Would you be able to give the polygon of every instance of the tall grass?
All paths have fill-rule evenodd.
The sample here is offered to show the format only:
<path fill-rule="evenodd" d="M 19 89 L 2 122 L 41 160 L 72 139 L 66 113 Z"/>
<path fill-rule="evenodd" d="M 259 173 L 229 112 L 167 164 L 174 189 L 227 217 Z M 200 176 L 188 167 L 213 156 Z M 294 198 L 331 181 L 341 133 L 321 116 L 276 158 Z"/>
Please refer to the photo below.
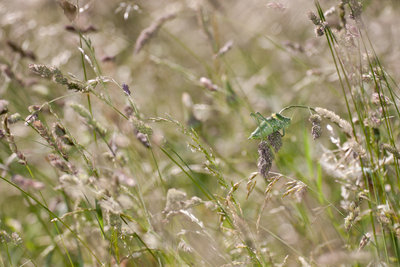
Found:
<path fill-rule="evenodd" d="M 397 37 L 397 4 L 389 1 L 372 2 L 344 1 L 300 1 L 274 2 L 244 1 L 166 1 L 162 5 L 157 1 L 126 1 L 97 3 L 89 1 L 38 1 L 31 2 L 13 1 L 0 3 L 1 44 L 0 133 L 0 192 L 0 264 L 6 266 L 381 266 L 397 266 L 400 261 L 399 243 L 400 223 L 398 219 L 400 178 L 398 141 L 399 125 L 397 55 L 389 43 Z"/>

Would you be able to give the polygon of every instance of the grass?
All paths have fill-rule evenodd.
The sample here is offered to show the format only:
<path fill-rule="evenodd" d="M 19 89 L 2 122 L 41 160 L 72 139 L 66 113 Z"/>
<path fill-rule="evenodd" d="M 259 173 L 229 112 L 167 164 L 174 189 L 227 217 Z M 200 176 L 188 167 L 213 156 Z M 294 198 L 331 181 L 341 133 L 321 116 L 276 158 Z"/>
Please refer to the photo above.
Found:
<path fill-rule="evenodd" d="M 232 1 L 165 1 L 162 6 L 156 1 L 122 1 L 102 3 L 61 0 L 57 2 L 39 0 L 31 2 L 11 1 L 0 3 L 0 121 L 0 266 L 398 266 L 400 261 L 399 239 L 400 235 L 399 203 L 400 175 L 398 142 L 399 126 L 398 57 L 396 47 L 399 5 L 393 1 L 316 1 Z"/>

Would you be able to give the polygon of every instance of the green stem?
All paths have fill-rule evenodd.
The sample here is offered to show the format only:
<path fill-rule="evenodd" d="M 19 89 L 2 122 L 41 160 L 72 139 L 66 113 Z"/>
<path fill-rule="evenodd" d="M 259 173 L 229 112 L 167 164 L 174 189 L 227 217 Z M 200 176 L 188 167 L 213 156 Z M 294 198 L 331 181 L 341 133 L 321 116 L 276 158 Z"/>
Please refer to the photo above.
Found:
<path fill-rule="evenodd" d="M 279 110 L 279 114 L 280 114 L 285 111 L 293 108 L 302 108 L 311 110 L 315 112 L 316 112 L 315 108 L 309 106 L 301 105 L 292 105 L 288 106 L 284 108 L 280 111 Z"/>

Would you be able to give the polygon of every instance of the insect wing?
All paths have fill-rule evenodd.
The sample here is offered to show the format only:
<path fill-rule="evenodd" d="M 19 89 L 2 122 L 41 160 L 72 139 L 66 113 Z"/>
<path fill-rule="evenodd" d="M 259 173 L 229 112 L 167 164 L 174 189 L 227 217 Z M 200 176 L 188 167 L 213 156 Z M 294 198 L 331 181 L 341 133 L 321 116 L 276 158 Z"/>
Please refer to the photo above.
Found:
<path fill-rule="evenodd" d="M 270 134 L 274 132 L 274 130 L 270 123 L 271 118 L 267 118 L 263 117 L 260 113 L 257 112 L 256 114 L 252 113 L 251 114 L 251 115 L 256 121 L 258 125 L 258 126 L 254 132 L 250 135 L 249 139 L 263 139 L 267 137 Z"/>
<path fill-rule="evenodd" d="M 276 114 L 275 115 L 276 119 L 278 126 L 279 124 L 280 129 L 284 129 L 284 128 L 289 126 L 291 121 L 291 119 L 287 117 L 283 116 L 278 113 Z"/>
<path fill-rule="evenodd" d="M 287 126 L 289 126 L 291 119 L 282 115 L 278 113 L 276 113 L 276 115 L 277 119 L 283 123 Z"/>

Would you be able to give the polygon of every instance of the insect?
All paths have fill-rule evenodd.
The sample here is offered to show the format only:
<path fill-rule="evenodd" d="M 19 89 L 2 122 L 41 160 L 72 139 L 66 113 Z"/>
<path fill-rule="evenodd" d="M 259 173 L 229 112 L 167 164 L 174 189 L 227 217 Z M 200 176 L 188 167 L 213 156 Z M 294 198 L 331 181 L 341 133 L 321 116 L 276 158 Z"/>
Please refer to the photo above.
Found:
<path fill-rule="evenodd" d="M 285 128 L 289 126 L 290 124 L 291 119 L 287 117 L 283 116 L 278 113 L 273 113 L 270 117 L 266 118 L 262 116 L 259 112 L 255 113 L 251 113 L 251 115 L 257 122 L 259 126 L 253 131 L 248 139 L 266 139 L 269 135 L 282 129 L 283 133 L 282 136 L 286 135 L 285 134 Z"/>

